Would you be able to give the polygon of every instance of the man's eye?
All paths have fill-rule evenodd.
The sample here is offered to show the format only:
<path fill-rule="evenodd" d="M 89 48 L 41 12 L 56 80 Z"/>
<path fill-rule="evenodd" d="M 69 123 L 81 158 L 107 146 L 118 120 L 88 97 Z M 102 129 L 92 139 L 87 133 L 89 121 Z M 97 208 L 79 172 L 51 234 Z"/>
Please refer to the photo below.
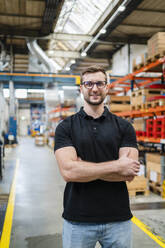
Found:
<path fill-rule="evenodd" d="M 92 82 L 89 81 L 85 83 L 87 84 L 85 85 L 92 86 Z"/>

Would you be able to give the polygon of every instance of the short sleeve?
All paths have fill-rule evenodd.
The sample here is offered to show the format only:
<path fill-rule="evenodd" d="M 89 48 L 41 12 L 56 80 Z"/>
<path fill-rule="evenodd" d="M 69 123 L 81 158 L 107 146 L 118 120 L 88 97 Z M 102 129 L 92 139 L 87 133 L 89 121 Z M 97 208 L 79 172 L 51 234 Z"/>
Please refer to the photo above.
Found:
<path fill-rule="evenodd" d="M 120 148 L 121 147 L 133 147 L 138 149 L 136 135 L 135 131 L 132 125 L 130 125 L 132 124 L 128 122 L 128 124 L 126 128 L 123 132 L 123 136 L 121 144 Z"/>
<path fill-rule="evenodd" d="M 71 139 L 69 123 L 63 121 L 63 122 L 60 123 L 57 127 L 55 131 L 55 140 L 54 151 L 56 151 L 58 149 L 69 146 L 73 146 L 72 139 Z"/>

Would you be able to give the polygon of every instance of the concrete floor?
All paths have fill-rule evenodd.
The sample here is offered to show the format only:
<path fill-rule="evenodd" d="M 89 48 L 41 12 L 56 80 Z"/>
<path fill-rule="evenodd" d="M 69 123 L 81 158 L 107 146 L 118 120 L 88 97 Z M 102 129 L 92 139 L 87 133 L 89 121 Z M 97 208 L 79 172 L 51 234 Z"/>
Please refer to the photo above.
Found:
<path fill-rule="evenodd" d="M 53 151 L 46 146 L 44 147 L 36 147 L 34 144 L 34 139 L 30 138 L 23 138 L 19 140 L 19 145 L 15 148 L 7 150 L 5 162 L 6 166 L 5 167 L 4 177 L 0 185 L 0 193 L 9 193 L 9 191 L 16 162 L 16 158 L 20 160 L 20 164 L 16 184 L 16 193 L 15 206 L 11 239 L 10 248 L 62 248 L 61 240 L 62 226 L 62 220 L 61 216 L 62 212 L 62 200 L 65 183 L 61 177 L 54 157 Z M 151 227 L 151 230 L 156 234 L 163 237 L 165 240 L 165 209 L 151 209 L 149 210 L 139 210 L 133 211 L 133 214 L 147 225 Z M 156 248 L 161 247 L 133 223 L 133 248 L 137 248 L 141 247 L 146 248 Z M 161 197 L 154 195 L 147 196 L 149 197 L 140 196 L 131 199 L 131 203 L 162 201 Z M 97 247 L 100 247 L 98 243 Z"/>

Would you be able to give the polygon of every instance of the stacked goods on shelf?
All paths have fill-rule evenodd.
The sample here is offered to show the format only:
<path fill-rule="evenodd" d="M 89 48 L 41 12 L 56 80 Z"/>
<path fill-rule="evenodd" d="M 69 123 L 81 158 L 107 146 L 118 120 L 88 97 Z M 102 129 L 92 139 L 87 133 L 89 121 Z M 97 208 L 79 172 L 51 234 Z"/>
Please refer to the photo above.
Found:
<path fill-rule="evenodd" d="M 148 48 L 148 58 L 152 58 L 158 55 L 164 55 L 165 47 L 165 32 L 158 32 L 149 39 L 147 44 Z"/>
<path fill-rule="evenodd" d="M 146 153 L 146 163 L 147 177 L 149 180 L 149 185 L 150 189 L 156 193 L 163 195 L 162 194 L 162 185 L 165 179 L 165 155 L 161 155 L 157 153 Z"/>
<path fill-rule="evenodd" d="M 75 100 L 77 96 L 77 88 L 73 89 L 61 89 L 61 87 L 59 87 L 58 83 L 54 83 L 56 84 L 52 84 L 52 86 L 46 89 L 45 94 L 46 111 L 47 123 L 47 134 L 46 132 L 47 137 L 47 141 L 48 145 L 52 148 L 54 147 L 54 136 L 57 125 L 64 119 L 71 115 L 75 114 Z"/>
<path fill-rule="evenodd" d="M 111 112 L 118 112 L 125 111 L 129 111 L 131 110 L 130 101 L 130 96 L 117 96 L 111 95 L 110 98 L 110 107 L 109 107 Z"/>
<path fill-rule="evenodd" d="M 149 194 L 148 185 L 148 179 L 146 178 L 142 175 L 143 176 L 139 176 L 135 177 L 133 181 L 131 182 L 127 182 L 127 186 L 128 190 L 130 196 L 135 196 L 139 194 L 141 194 L 145 195 L 145 196 Z"/>
<path fill-rule="evenodd" d="M 165 104 L 165 98 L 164 100 L 165 92 L 165 86 L 161 84 L 157 84 L 159 85 L 152 85 L 149 87 L 137 90 L 132 92 L 131 97 L 131 106 L 132 110 L 138 110 L 147 108 L 150 106 L 162 106 L 162 104 Z M 152 100 L 153 102 L 152 104 L 156 104 L 155 105 L 151 105 L 151 102 Z"/>
<path fill-rule="evenodd" d="M 146 62 L 148 55 L 147 53 L 144 53 L 140 55 L 133 59 L 132 65 L 133 71 L 135 71 L 139 69 L 146 64 Z"/>
<path fill-rule="evenodd" d="M 147 119 L 146 122 L 146 136 L 150 138 L 151 137 L 155 139 L 165 139 L 165 116 L 160 116 L 155 119 Z"/>
<path fill-rule="evenodd" d="M 146 136 L 146 120 L 143 118 L 136 118 L 134 119 L 132 124 L 136 132 L 136 136 L 138 137 L 142 136 Z"/>

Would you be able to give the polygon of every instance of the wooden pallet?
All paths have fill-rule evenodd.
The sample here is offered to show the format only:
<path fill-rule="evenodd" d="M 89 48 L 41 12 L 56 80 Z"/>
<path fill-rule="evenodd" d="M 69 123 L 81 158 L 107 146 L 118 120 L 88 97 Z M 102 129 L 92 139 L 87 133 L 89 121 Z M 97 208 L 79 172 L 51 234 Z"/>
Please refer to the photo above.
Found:
<path fill-rule="evenodd" d="M 129 190 L 128 193 L 129 191 L 129 196 L 131 197 L 135 196 L 134 197 L 138 195 L 142 195 L 147 196 L 149 195 L 149 190 L 145 189 L 139 189 L 135 190 Z"/>
<path fill-rule="evenodd" d="M 143 88 L 145 89 L 140 89 L 133 92 L 132 91 L 132 95 L 131 97 L 145 96 L 148 97 L 158 96 L 162 94 L 160 93 L 165 93 L 165 89 L 153 88 Z"/>
<path fill-rule="evenodd" d="M 155 62 L 156 60 L 165 56 L 165 50 L 161 51 L 161 52 L 156 54 L 151 57 L 149 57 L 147 58 L 147 62 L 148 64 L 152 62 Z"/>
<path fill-rule="evenodd" d="M 160 51 L 162 52 L 158 53 L 151 57 L 151 56 L 146 59 L 142 62 L 138 64 L 135 64 L 133 67 L 133 72 L 140 69 L 145 66 L 146 66 L 151 63 L 156 61 L 156 60 L 165 56 L 165 51 Z"/>
<path fill-rule="evenodd" d="M 133 92 L 132 91 L 131 100 L 131 104 L 132 110 L 137 110 L 144 109 L 146 108 L 145 103 L 146 103 L 146 99 L 150 98 L 151 97 L 160 96 L 161 94 L 165 94 L 165 89 L 161 89 L 155 88 L 157 89 L 151 88 L 145 88 L 147 89 L 143 89 L 137 90 Z M 158 99 L 161 100 L 163 99 Z M 161 104 L 161 101 L 160 102 Z"/>
<path fill-rule="evenodd" d="M 131 110 L 130 100 L 130 96 L 111 96 L 110 99 L 110 111 L 113 112 L 129 111 Z"/>
<path fill-rule="evenodd" d="M 160 99 L 158 100 L 147 102 L 144 104 L 145 109 L 158 107 L 161 106 L 165 106 L 165 99 Z"/>
<path fill-rule="evenodd" d="M 142 104 L 131 105 L 131 110 L 138 110 L 145 109 L 145 104 L 144 103 L 140 103 Z"/>
<path fill-rule="evenodd" d="M 127 184 L 127 188 L 130 196 L 135 196 L 139 194 L 146 195 L 148 195 L 149 191 L 148 190 L 148 179 L 146 178 L 142 175 L 143 176 L 139 176 L 135 177 L 133 181 L 125 183 Z"/>

